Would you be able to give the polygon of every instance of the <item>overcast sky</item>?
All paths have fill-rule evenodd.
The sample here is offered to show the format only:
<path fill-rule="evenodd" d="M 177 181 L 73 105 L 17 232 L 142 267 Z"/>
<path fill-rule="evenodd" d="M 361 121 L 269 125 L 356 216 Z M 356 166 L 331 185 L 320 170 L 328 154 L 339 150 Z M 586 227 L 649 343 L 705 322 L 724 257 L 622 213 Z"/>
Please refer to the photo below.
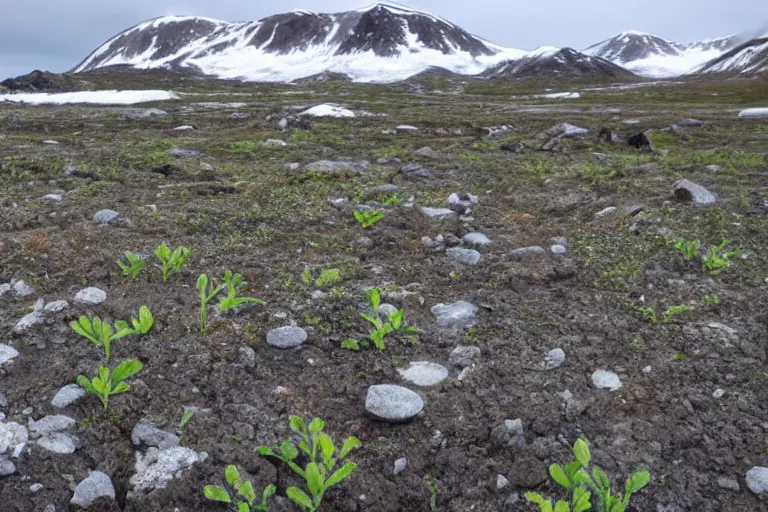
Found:
<path fill-rule="evenodd" d="M 587 3 L 568 0 L 405 0 L 399 3 L 440 15 L 472 33 L 499 44 L 522 49 L 532 49 L 543 45 L 568 46 L 581 49 L 628 29 L 640 30 L 683 42 L 759 29 L 765 30 L 768 23 L 768 0 L 646 0 L 640 3 L 611 0 L 593 0 Z M 117 33 L 144 20 L 168 14 L 199 15 L 233 21 L 254 20 L 295 8 L 303 8 L 316 12 L 338 12 L 366 6 L 366 0 L 288 0 L 284 2 L 251 0 L 4 0 L 0 22 L 0 80 L 39 69 L 61 72 L 72 68 L 106 40 Z"/>

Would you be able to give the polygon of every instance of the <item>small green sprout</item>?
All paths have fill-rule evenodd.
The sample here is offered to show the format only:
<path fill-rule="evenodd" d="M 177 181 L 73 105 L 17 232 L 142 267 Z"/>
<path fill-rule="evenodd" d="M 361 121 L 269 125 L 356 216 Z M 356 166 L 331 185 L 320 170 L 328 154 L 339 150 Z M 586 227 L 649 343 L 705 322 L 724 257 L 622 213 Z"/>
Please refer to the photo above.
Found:
<path fill-rule="evenodd" d="M 718 305 L 720 302 L 720 298 L 717 296 L 708 294 L 703 297 L 701 301 L 702 305 L 706 307 Z"/>
<path fill-rule="evenodd" d="M 106 361 L 109 361 L 111 356 L 111 342 L 116 339 L 114 330 L 112 325 L 98 317 L 91 319 L 83 315 L 78 320 L 70 322 L 70 327 L 78 334 L 84 337 L 104 349 Z"/>
<path fill-rule="evenodd" d="M 146 305 L 141 305 L 139 312 L 139 319 L 134 318 L 131 320 L 132 328 L 128 326 L 128 322 L 120 320 L 115 322 L 115 329 L 117 332 L 113 339 L 118 339 L 130 335 L 145 335 L 150 331 L 154 324 L 154 319 L 152 313 Z"/>
<path fill-rule="evenodd" d="M 728 267 L 730 263 L 730 259 L 740 256 L 743 252 L 740 250 L 728 251 L 724 251 L 725 246 L 729 243 L 727 239 L 723 239 L 722 243 L 719 246 L 711 248 L 701 259 L 703 271 L 710 275 L 719 275 L 724 269 Z"/>
<path fill-rule="evenodd" d="M 301 275 L 301 280 L 304 285 L 308 287 L 312 284 L 312 277 L 311 272 L 308 267 L 307 268 L 306 266 Z"/>
<path fill-rule="evenodd" d="M 129 251 L 124 254 L 127 264 L 120 260 L 116 262 L 122 271 L 124 276 L 136 279 L 139 273 L 146 263 L 146 258 L 137 255 Z"/>
<path fill-rule="evenodd" d="M 348 338 L 341 342 L 341 348 L 354 351 L 360 351 L 361 342 L 356 339 L 352 338 Z"/>
<path fill-rule="evenodd" d="M 354 217 L 363 228 L 367 228 L 371 226 L 376 223 L 384 217 L 384 212 L 377 210 L 368 210 L 364 211 L 354 211 Z"/>
<path fill-rule="evenodd" d="M 247 303 L 253 303 L 261 305 L 265 305 L 266 301 L 250 297 L 236 297 L 237 290 L 247 285 L 241 274 L 233 274 L 231 270 L 226 270 L 224 277 L 224 285 L 227 291 L 227 295 L 220 300 L 219 305 L 220 311 L 223 313 Z"/>
<path fill-rule="evenodd" d="M 386 348 L 384 341 L 387 335 L 394 333 L 411 335 L 408 339 L 413 343 L 419 342 L 417 334 L 421 331 L 415 327 L 408 326 L 404 319 L 404 311 L 398 310 L 388 315 L 388 322 L 381 321 L 379 310 L 381 301 L 380 292 L 377 288 L 372 288 L 367 295 L 368 301 L 373 314 L 360 313 L 360 316 L 367 321 L 373 326 L 373 330 L 368 334 L 377 349 L 382 350 Z"/>
<path fill-rule="evenodd" d="M 682 239 L 676 239 L 674 242 L 674 247 L 681 253 L 683 257 L 686 261 L 690 261 L 694 259 L 698 254 L 700 247 L 700 241 L 697 240 L 693 241 L 689 241 Z"/>
<path fill-rule="evenodd" d="M 185 247 L 179 247 L 172 251 L 170 249 L 166 243 L 162 243 L 155 251 L 155 255 L 162 265 L 163 269 L 163 278 L 165 282 L 174 274 L 179 272 L 186 262 L 190 254 L 190 250 Z"/>
<path fill-rule="evenodd" d="M 201 274 L 197 280 L 196 287 L 199 292 L 200 302 L 201 302 L 200 317 L 200 322 L 201 334 L 206 328 L 207 304 L 227 286 L 223 284 L 218 286 L 212 290 L 209 289 L 210 280 L 206 274 Z"/>
<path fill-rule="evenodd" d="M 438 491 L 437 480 L 434 473 L 430 473 L 424 477 L 425 482 L 430 494 L 430 508 L 433 512 L 437 510 L 437 501 Z"/>
<path fill-rule="evenodd" d="M 673 318 L 677 316 L 690 314 L 692 312 L 692 308 L 686 305 L 681 305 L 679 306 L 674 306 L 667 309 L 662 315 L 662 322 L 666 324 L 671 322 Z"/>
<path fill-rule="evenodd" d="M 533 492 L 525 492 L 525 498 L 531 503 L 539 505 L 541 512 L 582 512 L 590 510 L 597 512 L 625 512 L 628 508 L 631 496 L 646 486 L 650 480 L 650 473 L 646 471 L 635 472 L 625 483 L 625 493 L 612 494 L 611 483 L 604 471 L 597 466 L 589 467 L 591 457 L 587 440 L 578 438 L 573 448 L 575 459 L 564 467 L 553 463 L 549 468 L 550 475 L 556 483 L 570 491 L 571 496 L 568 501 L 560 500 L 553 507 L 552 500 L 544 498 L 541 494 Z"/>
<path fill-rule="evenodd" d="M 651 323 L 657 323 L 657 317 L 654 309 L 650 307 L 644 308 L 637 308 L 637 311 L 642 319 L 650 322 Z"/>
<path fill-rule="evenodd" d="M 267 510 L 267 501 L 276 491 L 276 486 L 272 484 L 268 485 L 264 490 L 262 494 L 260 503 L 257 502 L 257 497 L 252 484 L 250 481 L 243 481 L 239 472 L 235 465 L 228 465 L 225 470 L 225 478 L 227 486 L 233 490 L 236 494 L 234 502 L 237 512 L 241 512 L 262 511 Z M 231 504 L 233 501 L 227 488 L 220 486 L 208 485 L 204 487 L 203 494 L 208 500 Z"/>
<path fill-rule="evenodd" d="M 179 428 L 184 428 L 194 415 L 197 409 L 193 408 L 186 408 L 185 406 L 182 418 L 179 424 Z"/>
<path fill-rule="evenodd" d="M 322 288 L 322 287 L 333 286 L 341 281 L 340 269 L 326 269 L 321 272 L 319 277 L 315 281 L 315 285 Z"/>
<path fill-rule="evenodd" d="M 97 396 L 102 402 L 104 409 L 108 408 L 109 397 L 129 390 L 130 386 L 123 381 L 139 372 L 143 367 L 142 363 L 137 360 L 128 360 L 119 364 L 112 372 L 108 367 L 100 366 L 98 372 L 100 374 L 89 381 L 87 377 L 81 375 L 77 377 L 76 383 L 89 393 Z"/>
<path fill-rule="evenodd" d="M 289 422 L 291 430 L 302 438 L 297 447 L 292 441 L 286 440 L 277 448 L 273 449 L 266 446 L 260 446 L 255 449 L 260 455 L 275 457 L 287 464 L 295 473 L 305 480 L 309 495 L 297 487 L 289 487 L 286 492 L 287 496 L 303 510 L 314 512 L 320 508 L 325 492 L 330 488 L 348 478 L 357 466 L 354 462 L 347 462 L 338 469 L 334 470 L 340 462 L 348 456 L 351 451 L 362 445 L 356 437 L 348 437 L 339 451 L 329 435 L 324 433 L 325 422 L 319 418 L 314 418 L 308 426 L 301 417 L 291 416 Z M 303 470 L 298 464 L 300 450 L 308 461 Z"/>

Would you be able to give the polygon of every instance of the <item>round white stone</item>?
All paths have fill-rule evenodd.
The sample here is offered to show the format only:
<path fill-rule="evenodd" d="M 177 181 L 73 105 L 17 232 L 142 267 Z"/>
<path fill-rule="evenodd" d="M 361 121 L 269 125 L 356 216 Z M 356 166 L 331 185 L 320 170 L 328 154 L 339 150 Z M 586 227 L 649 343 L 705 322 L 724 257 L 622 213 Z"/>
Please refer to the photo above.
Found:
<path fill-rule="evenodd" d="M 76 303 L 90 305 L 98 305 L 104 302 L 107 298 L 107 293 L 99 288 L 89 287 L 78 292 L 74 299 Z"/>
<path fill-rule="evenodd" d="M 611 391 L 615 391 L 621 389 L 622 385 L 621 381 L 616 373 L 600 369 L 592 373 L 592 381 L 596 388 L 607 389 Z"/>
<path fill-rule="evenodd" d="M 400 386 L 388 384 L 369 386 L 366 398 L 365 407 L 367 411 L 375 417 L 382 420 L 394 422 L 400 422 L 409 420 L 419 414 L 423 408 L 424 404 L 420 396 L 414 392 L 406 388 Z"/>
<path fill-rule="evenodd" d="M 449 373 L 447 369 L 441 365 L 429 362 L 410 362 L 408 369 L 398 369 L 398 372 L 403 379 L 418 386 L 425 387 L 431 387 L 439 384 L 448 378 Z"/>

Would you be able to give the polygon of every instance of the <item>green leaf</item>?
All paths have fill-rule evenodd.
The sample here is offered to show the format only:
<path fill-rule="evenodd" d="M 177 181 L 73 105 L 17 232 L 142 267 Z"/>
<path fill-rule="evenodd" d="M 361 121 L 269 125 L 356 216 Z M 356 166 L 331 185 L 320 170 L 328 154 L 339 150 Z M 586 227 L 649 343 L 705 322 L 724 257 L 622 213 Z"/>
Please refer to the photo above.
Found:
<path fill-rule="evenodd" d="M 636 473 L 629 478 L 626 483 L 626 492 L 633 493 L 637 492 L 643 488 L 649 483 L 650 479 L 650 473 L 646 471 Z"/>
<path fill-rule="evenodd" d="M 355 339 L 350 338 L 345 340 L 341 342 L 341 348 L 342 348 L 355 351 L 359 351 L 360 349 L 359 341 Z"/>
<path fill-rule="evenodd" d="M 378 312 L 380 304 L 380 293 L 378 288 L 373 288 L 369 293 L 369 301 L 372 308 L 374 314 L 378 315 Z"/>
<path fill-rule="evenodd" d="M 591 492 L 586 492 L 577 499 L 572 512 L 584 512 L 590 510 L 592 506 L 590 500 L 591 496 Z"/>
<path fill-rule="evenodd" d="M 289 419 L 289 425 L 291 429 L 296 433 L 301 435 L 305 438 L 307 435 L 307 430 L 305 422 L 301 417 L 296 416 L 292 415 Z"/>
<path fill-rule="evenodd" d="M 91 385 L 94 389 L 98 395 L 107 395 L 109 391 L 107 388 L 108 384 L 97 377 L 94 377 L 91 381 Z"/>
<path fill-rule="evenodd" d="M 563 487 L 567 489 L 572 489 L 572 484 L 570 480 L 561 466 L 557 464 L 553 464 L 549 466 L 549 471 L 550 475 L 554 481 Z"/>
<path fill-rule="evenodd" d="M 325 490 L 339 483 L 349 477 L 352 472 L 357 468 L 357 464 L 351 462 L 347 462 L 338 470 L 329 477 L 325 483 Z"/>
<path fill-rule="evenodd" d="M 277 489 L 275 485 L 271 484 L 269 484 L 264 490 L 262 496 L 262 505 L 266 507 L 267 500 L 276 493 Z"/>
<path fill-rule="evenodd" d="M 289 487 L 286 491 L 286 495 L 295 503 L 301 507 L 311 511 L 313 508 L 312 502 L 308 496 L 300 489 L 295 487 Z"/>
<path fill-rule="evenodd" d="M 143 364 L 137 360 L 128 360 L 119 364 L 112 373 L 112 382 L 115 383 L 121 382 L 127 378 L 132 376 L 142 370 Z"/>
<path fill-rule="evenodd" d="M 336 451 L 336 447 L 333 442 L 330 436 L 322 432 L 318 434 L 318 441 L 320 449 L 322 459 L 323 463 L 328 470 L 332 469 L 334 463 L 333 456 Z"/>
<path fill-rule="evenodd" d="M 573 450 L 576 459 L 580 464 L 583 468 L 588 468 L 591 457 L 589 448 L 588 444 L 584 438 L 580 438 L 576 440 Z"/>
<path fill-rule="evenodd" d="M 206 294 L 209 283 L 209 279 L 207 275 L 205 274 L 201 274 L 198 278 L 196 285 L 197 290 L 201 292 L 201 295 Z"/>
<path fill-rule="evenodd" d="M 545 498 L 540 494 L 535 492 L 527 492 L 523 495 L 529 503 L 532 503 L 540 505 L 546 502 Z"/>
<path fill-rule="evenodd" d="M 404 310 L 398 310 L 397 312 L 392 314 L 388 316 L 389 321 L 392 325 L 395 330 L 400 329 L 404 315 Z"/>
<path fill-rule="evenodd" d="M 239 471 L 235 465 L 228 465 L 225 469 L 225 479 L 226 483 L 237 490 L 239 486 L 240 479 L 241 479 Z"/>
<path fill-rule="evenodd" d="M 130 390 L 130 386 L 124 382 L 120 382 L 109 392 L 109 396 L 119 394 L 127 391 Z"/>
<path fill-rule="evenodd" d="M 595 482 L 602 491 L 610 491 L 610 482 L 607 476 L 603 470 L 598 467 L 594 467 L 592 472 L 593 476 Z"/>
<path fill-rule="evenodd" d="M 624 512 L 626 508 L 626 504 L 620 502 L 615 504 L 611 507 L 609 512 Z"/>
<path fill-rule="evenodd" d="M 245 502 L 238 502 L 237 507 L 237 512 L 251 512 L 251 510 L 249 504 Z"/>
<path fill-rule="evenodd" d="M 158 259 L 162 261 L 166 261 L 170 258 L 171 254 L 170 250 L 166 243 L 162 243 L 155 251 L 155 254 Z"/>
<path fill-rule="evenodd" d="M 569 504 L 565 501 L 558 501 L 555 506 L 554 508 L 554 512 L 571 512 L 571 509 Z"/>
<path fill-rule="evenodd" d="M 322 431 L 325 425 L 325 422 L 319 418 L 314 418 L 311 422 L 309 426 L 309 431 L 313 434 L 317 434 Z"/>
<path fill-rule="evenodd" d="M 305 471 L 305 477 L 307 485 L 313 497 L 321 496 L 324 490 L 324 483 L 319 471 L 317 464 L 313 462 L 307 464 Z"/>
<path fill-rule="evenodd" d="M 255 450 L 259 455 L 264 456 L 277 456 L 274 452 L 270 447 L 266 446 L 259 446 L 255 448 Z"/>
<path fill-rule="evenodd" d="M 339 459 L 343 459 L 354 449 L 359 448 L 362 444 L 356 437 L 352 436 L 347 438 L 343 444 L 341 451 L 339 455 Z"/>
<path fill-rule="evenodd" d="M 231 500 L 227 491 L 223 488 L 219 486 L 213 486 L 209 485 L 204 487 L 204 496 L 208 499 L 212 501 L 227 503 L 231 503 Z"/>
<path fill-rule="evenodd" d="M 256 500 L 256 495 L 251 482 L 247 481 L 240 485 L 238 490 L 239 494 L 245 498 L 250 505 Z"/>
<path fill-rule="evenodd" d="M 295 446 L 291 441 L 287 440 L 280 444 L 280 450 L 283 457 L 288 460 L 294 460 L 298 455 L 298 451 Z"/>
<path fill-rule="evenodd" d="M 92 385 L 88 378 L 82 375 L 79 375 L 76 380 L 77 384 L 91 394 L 98 394 L 94 387 Z"/>
<path fill-rule="evenodd" d="M 575 460 L 565 465 L 564 470 L 569 477 L 572 481 L 577 472 L 578 473 L 581 468 L 581 464 Z"/>
<path fill-rule="evenodd" d="M 360 316 L 367 321 L 376 327 L 377 329 L 381 327 L 382 323 L 380 319 L 376 318 L 364 313 L 361 313 Z"/>

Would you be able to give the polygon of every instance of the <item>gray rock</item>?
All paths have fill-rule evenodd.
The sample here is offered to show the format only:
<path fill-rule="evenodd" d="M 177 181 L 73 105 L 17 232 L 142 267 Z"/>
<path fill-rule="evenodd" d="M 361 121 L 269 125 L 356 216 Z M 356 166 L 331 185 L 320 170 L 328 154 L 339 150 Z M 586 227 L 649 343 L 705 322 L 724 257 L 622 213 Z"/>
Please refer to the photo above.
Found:
<path fill-rule="evenodd" d="M 503 448 L 507 447 L 512 448 L 525 446 L 524 427 L 521 419 L 505 419 L 504 422 L 494 427 L 491 432 L 491 441 L 496 448 Z"/>
<path fill-rule="evenodd" d="M 186 447 L 178 446 L 162 450 L 152 447 L 148 449 L 145 455 L 136 452 L 135 474 L 130 479 L 130 483 L 133 487 L 133 491 L 138 494 L 146 494 L 155 489 L 163 488 L 176 476 L 182 471 L 190 468 L 196 463 L 206 460 L 208 456 L 205 452 L 198 452 Z"/>
<path fill-rule="evenodd" d="M 691 202 L 696 205 L 703 206 L 708 206 L 717 203 L 717 196 L 701 186 L 686 179 L 684 179 L 675 183 L 673 189 L 675 197 L 680 201 Z"/>
<path fill-rule="evenodd" d="M 65 430 L 75 425 L 76 421 L 72 418 L 64 415 L 49 415 L 37 421 L 30 420 L 29 425 L 29 429 L 33 432 L 37 434 L 43 435 Z"/>
<path fill-rule="evenodd" d="M 9 292 L 12 288 L 11 284 L 7 283 L 3 283 L 5 284 L 0 284 L 0 297 L 4 295 Z"/>
<path fill-rule="evenodd" d="M 140 115 L 140 117 L 145 118 L 160 117 L 164 117 L 169 114 L 165 111 L 160 109 L 154 108 L 150 108 L 143 111 Z"/>
<path fill-rule="evenodd" d="M 396 475 L 402 473 L 405 469 L 407 465 L 407 459 L 403 457 L 404 458 L 397 459 L 394 463 L 394 469 L 393 473 Z"/>
<path fill-rule="evenodd" d="M 316 172 L 326 172 L 330 173 L 337 172 L 348 172 L 350 171 L 359 174 L 368 169 L 370 165 L 370 161 L 331 161 L 323 160 L 308 164 L 305 168 L 306 170 Z"/>
<path fill-rule="evenodd" d="M 13 288 L 15 292 L 18 297 L 26 297 L 34 294 L 34 289 L 27 285 L 23 280 L 19 280 L 13 284 Z"/>
<path fill-rule="evenodd" d="M 201 151 L 194 150 L 190 150 L 178 148 L 173 148 L 166 151 L 170 154 L 176 158 L 181 158 L 198 157 L 202 155 Z"/>
<path fill-rule="evenodd" d="M 17 350 L 10 346 L 5 344 L 0 344 L 0 366 L 8 362 L 17 357 L 18 357 L 19 353 Z"/>
<path fill-rule="evenodd" d="M 455 218 L 457 216 L 456 212 L 450 209 L 446 208 L 440 208 L 422 207 L 421 210 L 422 214 L 431 219 L 442 220 Z"/>
<path fill-rule="evenodd" d="M 403 175 L 404 179 L 409 180 L 428 179 L 432 177 L 431 171 L 426 167 L 420 164 L 416 163 L 410 163 L 405 165 L 401 168 L 401 172 Z"/>
<path fill-rule="evenodd" d="M 481 356 L 481 351 L 479 347 L 475 346 L 458 346 L 449 354 L 449 362 L 455 366 L 461 368 L 469 367 L 473 362 L 476 359 Z"/>
<path fill-rule="evenodd" d="M 370 238 L 369 237 L 361 236 L 355 240 L 356 245 L 360 247 L 369 248 L 373 246 L 374 245 L 374 241 Z"/>
<path fill-rule="evenodd" d="M 97 498 L 104 497 L 115 498 L 115 489 L 109 476 L 100 471 L 90 471 L 89 476 L 78 484 L 69 503 L 84 508 L 90 506 Z"/>
<path fill-rule="evenodd" d="M 369 386 L 366 398 L 365 407 L 367 411 L 375 417 L 382 420 L 394 422 L 400 422 L 409 420 L 419 414 L 423 408 L 423 401 L 419 395 L 408 389 L 400 386 L 388 384 Z"/>
<path fill-rule="evenodd" d="M 595 217 L 598 218 L 604 217 L 613 214 L 617 212 L 618 208 L 613 206 L 610 206 L 605 208 L 599 212 L 595 213 Z"/>
<path fill-rule="evenodd" d="M 497 477 L 496 483 L 496 487 L 499 491 L 503 489 L 509 485 L 509 481 L 507 478 L 500 474 L 498 474 Z"/>
<path fill-rule="evenodd" d="M 398 312 L 398 308 L 391 304 L 384 303 L 379 305 L 379 317 L 383 320 L 388 319 L 390 315 L 396 314 Z"/>
<path fill-rule="evenodd" d="M 398 372 L 403 379 L 416 385 L 422 387 L 432 387 L 438 385 L 448 378 L 449 372 L 444 366 L 435 363 L 423 362 L 410 362 L 408 369 L 398 369 Z"/>
<path fill-rule="evenodd" d="M 60 312 L 69 307 L 69 303 L 65 300 L 56 300 L 58 301 L 53 301 L 46 304 L 44 308 L 45 312 L 53 313 Z"/>
<path fill-rule="evenodd" d="M 482 233 L 477 232 L 473 232 L 465 235 L 462 239 L 465 243 L 472 245 L 479 246 L 485 246 L 491 244 L 492 242 L 487 236 Z"/>
<path fill-rule="evenodd" d="M 746 483 L 748 488 L 755 494 L 768 494 L 768 467 L 755 466 L 748 471 L 746 475 Z"/>
<path fill-rule="evenodd" d="M 256 354 L 254 350 L 250 347 L 245 346 L 239 348 L 238 351 L 240 361 L 243 365 L 247 367 L 252 368 L 256 366 Z"/>
<path fill-rule="evenodd" d="M 277 128 L 281 131 L 283 131 L 288 128 L 288 119 L 284 117 L 279 120 L 277 124 Z"/>
<path fill-rule="evenodd" d="M 114 210 L 108 209 L 104 209 L 97 212 L 94 216 L 93 222 L 97 224 L 106 224 L 110 223 L 114 221 L 118 218 L 120 214 Z"/>
<path fill-rule="evenodd" d="M 98 305 L 107 300 L 107 293 L 99 288 L 93 287 L 88 287 L 78 292 L 73 300 L 78 304 L 93 305 Z"/>
<path fill-rule="evenodd" d="M 303 328 L 296 326 L 285 326 L 280 328 L 274 329 L 267 333 L 267 343 L 271 346 L 284 349 L 289 348 L 293 348 L 302 345 L 307 339 L 307 333 Z"/>
<path fill-rule="evenodd" d="M 679 126 L 684 127 L 698 127 L 703 126 L 707 123 L 704 121 L 691 118 L 687 118 L 675 123 Z"/>
<path fill-rule="evenodd" d="M 36 484 L 32 484 L 29 488 L 29 491 L 33 493 L 36 493 L 40 491 L 44 488 L 43 484 L 39 483 L 34 483 Z"/>
<path fill-rule="evenodd" d="M 714 164 L 712 165 L 708 165 L 704 168 L 711 172 L 715 173 L 719 173 L 722 169 L 723 168 L 719 165 Z"/>
<path fill-rule="evenodd" d="M 573 138 L 588 134 L 590 130 L 579 127 L 566 122 L 554 126 L 545 132 L 546 136 L 554 137 Z"/>
<path fill-rule="evenodd" d="M 530 246 L 516 249 L 511 251 L 509 255 L 516 258 L 534 255 L 542 255 L 547 254 L 547 251 L 543 248 L 539 246 Z"/>
<path fill-rule="evenodd" d="M 450 304 L 438 304 L 432 307 L 431 311 L 437 318 L 438 326 L 461 329 L 472 327 L 477 321 L 478 307 L 471 303 L 466 301 L 457 301 L 456 303 Z"/>
<path fill-rule="evenodd" d="M 386 157 L 379 157 L 381 158 L 377 158 L 375 162 L 380 165 L 398 164 L 403 162 L 402 161 L 402 160 L 398 158 Z"/>
<path fill-rule="evenodd" d="M 479 263 L 481 259 L 481 255 L 478 251 L 461 247 L 452 247 L 446 250 L 446 254 L 449 259 L 467 265 L 475 265 Z"/>
<path fill-rule="evenodd" d="M 399 125 L 395 127 L 395 130 L 408 132 L 409 131 L 419 131 L 419 128 L 416 127 L 411 125 Z"/>
<path fill-rule="evenodd" d="M 51 504 L 47 504 L 43 512 L 56 512 L 56 508 L 55 505 Z"/>
<path fill-rule="evenodd" d="M 722 476 L 717 478 L 717 485 L 721 488 L 738 492 L 740 491 L 740 485 L 737 479 L 730 477 Z"/>
<path fill-rule="evenodd" d="M 371 192 L 377 194 L 383 194 L 396 192 L 401 189 L 399 186 L 392 184 L 386 184 L 384 185 L 378 186 L 372 189 L 371 188 Z"/>
<path fill-rule="evenodd" d="M 284 147 L 288 145 L 286 142 L 280 139 L 269 138 L 260 144 L 263 146 L 266 147 Z"/>
<path fill-rule="evenodd" d="M 599 369 L 594 372 L 591 378 L 594 386 L 600 389 L 607 389 L 611 391 L 616 391 L 622 388 L 622 384 L 617 374 L 606 370 Z"/>
<path fill-rule="evenodd" d="M 158 429 L 150 420 L 142 419 L 137 422 L 131 433 L 131 441 L 136 446 L 153 446 L 162 450 L 167 448 L 171 448 L 175 446 L 179 446 L 179 438 L 174 434 Z"/>
<path fill-rule="evenodd" d="M 479 198 L 471 194 L 463 194 L 453 193 L 449 195 L 446 201 L 447 205 L 454 207 L 453 209 L 463 211 L 470 208 L 478 202 Z"/>
<path fill-rule="evenodd" d="M 172 130 L 177 131 L 192 131 L 195 129 L 194 126 L 190 125 L 183 125 L 176 127 Z"/>
<path fill-rule="evenodd" d="M 8 406 L 8 401 L 5 395 L 1 393 L 0 394 L 0 408 L 7 408 Z"/>
<path fill-rule="evenodd" d="M 435 152 L 432 148 L 428 147 L 423 147 L 418 150 L 415 151 L 414 154 L 420 156 L 430 158 L 435 156 Z"/>
<path fill-rule="evenodd" d="M 12 475 L 16 472 L 16 468 L 13 462 L 6 456 L 0 454 L 0 477 Z"/>
<path fill-rule="evenodd" d="M 551 252 L 556 255 L 562 255 L 567 254 L 567 249 L 564 245 L 556 244 L 551 246 Z"/>
<path fill-rule="evenodd" d="M 541 367 L 545 370 L 550 370 L 555 369 L 559 367 L 565 362 L 566 356 L 565 352 L 560 348 L 555 348 L 549 352 L 545 359 L 541 364 Z"/>
<path fill-rule="evenodd" d="M 234 120 L 245 120 L 250 118 L 251 116 L 250 114 L 246 113 L 234 112 L 236 113 L 231 113 L 229 117 Z"/>
<path fill-rule="evenodd" d="M 45 319 L 41 311 L 37 306 L 41 307 L 45 303 L 41 298 L 36 305 L 36 309 L 23 317 L 16 323 L 13 329 L 13 333 L 20 334 L 34 326 L 44 323 Z"/>
<path fill-rule="evenodd" d="M 28 440 L 28 430 L 23 426 L 14 422 L 0 422 L 0 454 L 4 454 L 9 450 L 15 450 L 19 446 L 23 446 Z"/>
<path fill-rule="evenodd" d="M 54 408 L 60 409 L 68 406 L 85 396 L 86 391 L 76 384 L 70 384 L 61 388 L 52 399 L 51 404 Z"/>
<path fill-rule="evenodd" d="M 81 445 L 79 438 L 70 434 L 58 432 L 49 434 L 37 440 L 37 445 L 50 452 L 60 454 L 73 454 Z"/>

